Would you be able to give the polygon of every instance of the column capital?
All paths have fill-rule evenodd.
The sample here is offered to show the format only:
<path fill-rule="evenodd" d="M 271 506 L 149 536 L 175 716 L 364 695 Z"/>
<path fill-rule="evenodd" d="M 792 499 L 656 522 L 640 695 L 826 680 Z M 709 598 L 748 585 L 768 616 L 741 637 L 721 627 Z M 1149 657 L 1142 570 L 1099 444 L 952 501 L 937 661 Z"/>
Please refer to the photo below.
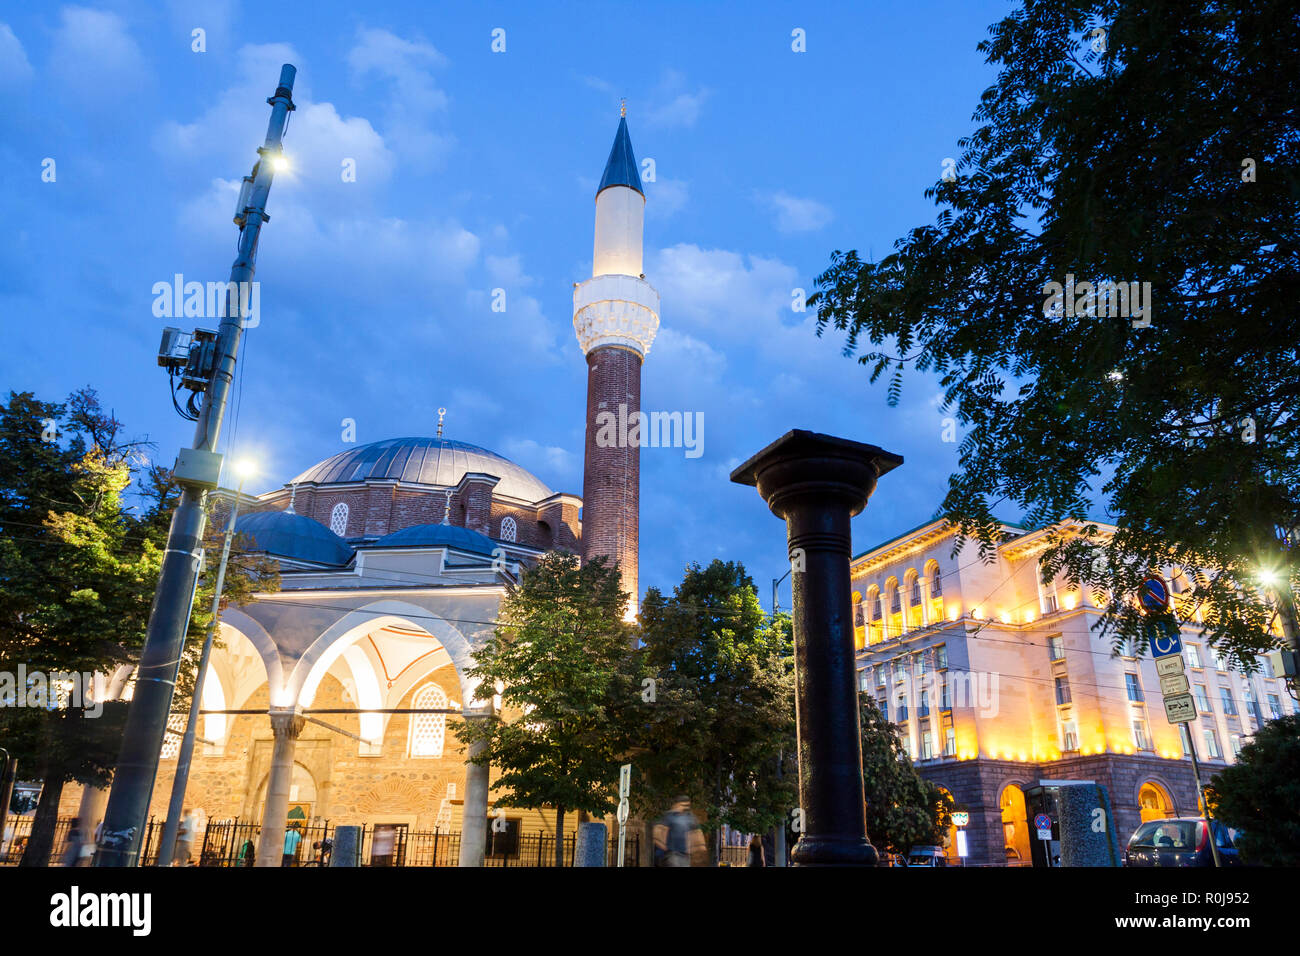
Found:
<path fill-rule="evenodd" d="M 305 718 L 297 708 L 272 708 L 269 713 L 273 733 L 276 738 L 284 738 L 297 740 L 305 725 Z"/>

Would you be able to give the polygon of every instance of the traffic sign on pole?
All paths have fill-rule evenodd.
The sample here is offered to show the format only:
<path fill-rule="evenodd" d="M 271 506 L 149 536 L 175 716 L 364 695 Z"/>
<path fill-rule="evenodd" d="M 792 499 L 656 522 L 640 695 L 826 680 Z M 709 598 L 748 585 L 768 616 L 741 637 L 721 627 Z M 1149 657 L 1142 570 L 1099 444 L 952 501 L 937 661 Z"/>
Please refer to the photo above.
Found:
<path fill-rule="evenodd" d="M 1188 679 L 1185 674 L 1179 673 L 1160 677 L 1160 684 L 1162 696 L 1167 698 L 1189 693 L 1190 687 Z"/>
<path fill-rule="evenodd" d="M 1166 619 L 1161 619 L 1153 622 L 1148 631 L 1153 657 L 1157 659 L 1173 655 L 1181 655 L 1182 651 L 1181 636 L 1177 627 Z"/>
<path fill-rule="evenodd" d="M 1174 724 L 1188 722 L 1195 719 L 1197 711 L 1195 701 L 1191 694 L 1186 693 L 1164 698 L 1164 704 L 1168 721 Z"/>
<path fill-rule="evenodd" d="M 1185 669 L 1184 661 L 1181 655 L 1170 656 L 1156 659 L 1156 668 L 1157 674 L 1161 677 L 1183 674 Z"/>
<path fill-rule="evenodd" d="M 1168 607 L 1169 601 L 1169 593 L 1168 588 L 1163 579 L 1156 575 L 1150 575 L 1141 582 L 1140 599 L 1143 606 L 1150 611 L 1159 611 Z"/>

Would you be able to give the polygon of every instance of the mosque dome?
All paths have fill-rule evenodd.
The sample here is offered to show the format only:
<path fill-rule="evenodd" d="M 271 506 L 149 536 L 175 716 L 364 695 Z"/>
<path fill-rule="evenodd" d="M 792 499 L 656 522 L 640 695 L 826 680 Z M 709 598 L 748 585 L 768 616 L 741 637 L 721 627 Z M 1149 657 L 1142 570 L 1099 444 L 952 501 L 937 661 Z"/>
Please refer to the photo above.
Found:
<path fill-rule="evenodd" d="M 494 494 L 535 502 L 548 498 L 553 493 L 544 483 L 522 467 L 495 453 L 470 443 L 443 438 L 408 437 L 379 441 L 339 453 L 315 465 L 293 479 L 294 484 L 310 483 L 329 484 L 357 482 L 369 479 L 394 479 L 405 482 L 447 487 L 457 485 L 466 473 L 485 473 L 499 478 Z"/>
<path fill-rule="evenodd" d="M 329 529 L 308 517 L 284 511 L 267 511 L 242 514 L 236 521 L 236 531 L 252 536 L 258 549 L 275 556 L 328 565 L 345 565 L 351 560 L 353 552 L 343 540 Z"/>
<path fill-rule="evenodd" d="M 478 554 L 490 556 L 498 546 L 492 539 L 481 533 L 464 527 L 439 524 L 421 524 L 402 529 L 382 537 L 370 547 L 379 548 L 404 547 L 447 547 Z"/>

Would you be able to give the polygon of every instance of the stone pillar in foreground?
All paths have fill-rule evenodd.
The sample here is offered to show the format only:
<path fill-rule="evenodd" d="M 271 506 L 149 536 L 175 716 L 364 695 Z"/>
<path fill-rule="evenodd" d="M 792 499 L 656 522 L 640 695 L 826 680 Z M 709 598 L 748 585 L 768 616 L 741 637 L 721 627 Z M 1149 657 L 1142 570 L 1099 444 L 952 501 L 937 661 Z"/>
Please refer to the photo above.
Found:
<path fill-rule="evenodd" d="M 874 866 L 879 856 L 866 837 L 850 573 L 850 518 L 863 510 L 879 476 L 902 464 L 902 458 L 878 447 L 802 430 L 792 430 L 738 467 L 731 475 L 732 482 L 755 486 L 774 514 L 786 521 L 792 572 L 793 618 L 796 672 L 796 710 L 799 751 L 799 788 L 804 829 L 790 856 L 794 865 Z"/>
<path fill-rule="evenodd" d="M 271 710 L 270 716 L 274 740 L 274 745 L 255 865 L 259 867 L 279 867 L 282 863 L 286 822 L 296 742 L 305 724 L 303 716 L 294 709 L 280 710 Z"/>
<path fill-rule="evenodd" d="M 487 836 L 488 793 L 490 769 L 488 765 L 477 765 L 467 761 L 465 765 L 466 775 L 458 865 L 462 867 L 483 867 Z M 486 751 L 487 743 L 480 741 L 468 745 L 468 757 L 475 757 Z"/>

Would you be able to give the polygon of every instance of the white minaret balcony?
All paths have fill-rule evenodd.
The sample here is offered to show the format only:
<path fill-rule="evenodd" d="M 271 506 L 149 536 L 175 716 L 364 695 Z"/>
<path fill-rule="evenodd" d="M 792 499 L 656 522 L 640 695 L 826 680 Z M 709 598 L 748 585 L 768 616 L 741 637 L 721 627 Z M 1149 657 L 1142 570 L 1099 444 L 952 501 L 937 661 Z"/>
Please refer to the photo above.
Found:
<path fill-rule="evenodd" d="M 611 274 L 596 276 L 575 286 L 573 325 L 584 355 L 601 346 L 621 346 L 635 351 L 643 358 L 648 352 L 658 332 L 660 299 L 659 293 L 645 280 L 636 276 Z"/>

